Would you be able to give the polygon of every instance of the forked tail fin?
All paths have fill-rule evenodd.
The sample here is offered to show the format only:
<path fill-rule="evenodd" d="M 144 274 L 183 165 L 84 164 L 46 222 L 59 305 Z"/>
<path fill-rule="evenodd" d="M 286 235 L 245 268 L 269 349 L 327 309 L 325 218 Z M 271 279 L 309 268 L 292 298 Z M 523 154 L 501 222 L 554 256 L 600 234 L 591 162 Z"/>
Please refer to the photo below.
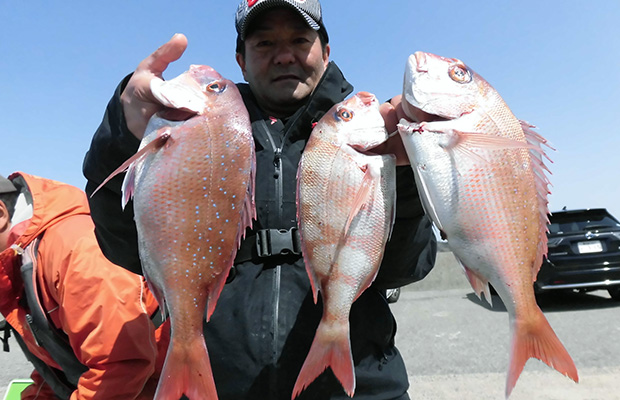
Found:
<path fill-rule="evenodd" d="M 217 393 L 212 373 L 209 357 L 204 339 L 201 335 L 192 343 L 180 343 L 171 342 L 168 350 L 158 386 L 155 395 L 154 400 L 179 400 L 184 393 L 191 400 L 197 399 L 214 400 L 218 399 Z"/>
<path fill-rule="evenodd" d="M 534 322 L 520 324 L 517 320 L 513 321 L 513 333 L 510 360 L 510 364 L 506 384 L 506 398 L 509 397 L 528 359 L 533 357 L 542 361 L 559 372 L 577 382 L 579 381 L 577 369 L 572 359 L 543 314 L 542 311 L 538 310 L 539 314 L 534 320 Z"/>
<path fill-rule="evenodd" d="M 325 370 L 330 367 L 336 377 L 340 382 L 349 397 L 353 397 L 356 386 L 353 361 L 350 346 L 348 320 L 346 324 L 330 323 L 326 323 L 322 320 L 319 326 L 307 357 L 301 369 L 293 390 L 292 399 L 293 400 L 321 374 Z"/>

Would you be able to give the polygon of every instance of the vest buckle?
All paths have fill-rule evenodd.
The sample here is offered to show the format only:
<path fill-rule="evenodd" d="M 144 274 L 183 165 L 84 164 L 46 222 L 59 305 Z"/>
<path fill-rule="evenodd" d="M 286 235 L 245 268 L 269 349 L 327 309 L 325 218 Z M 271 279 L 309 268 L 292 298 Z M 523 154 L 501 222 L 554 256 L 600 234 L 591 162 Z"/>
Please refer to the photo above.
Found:
<path fill-rule="evenodd" d="M 297 227 L 293 227 L 287 230 L 285 229 L 261 229 L 256 232 L 256 248 L 259 257 L 267 257 L 277 255 L 287 255 L 292 254 L 297 255 L 301 254 L 301 242 L 298 229 Z"/>

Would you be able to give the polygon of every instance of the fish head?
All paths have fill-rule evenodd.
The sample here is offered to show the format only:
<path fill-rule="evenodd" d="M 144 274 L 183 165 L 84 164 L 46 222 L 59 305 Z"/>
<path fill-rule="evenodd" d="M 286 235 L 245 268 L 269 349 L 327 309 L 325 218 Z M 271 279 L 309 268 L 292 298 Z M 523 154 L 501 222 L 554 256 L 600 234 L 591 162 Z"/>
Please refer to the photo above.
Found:
<path fill-rule="evenodd" d="M 375 95 L 367 92 L 362 91 L 347 99 L 333 106 L 322 120 L 327 125 L 331 127 L 330 131 L 336 133 L 338 141 L 346 144 L 358 150 L 366 150 L 377 146 L 385 141 L 388 137 L 383 118 L 380 113 L 379 108 L 379 103 Z"/>
<path fill-rule="evenodd" d="M 196 83 L 205 100 L 203 112 L 207 111 L 212 112 L 216 109 L 228 112 L 239 107 L 239 103 L 240 95 L 236 86 L 231 80 L 225 78 L 210 66 L 204 65 L 191 65 L 187 73 Z"/>
<path fill-rule="evenodd" d="M 210 82 L 219 80 L 224 78 L 216 70 L 209 66 L 205 65 L 201 65 L 191 64 L 187 73 L 191 77 L 197 82 L 203 84 L 209 84 Z"/>
<path fill-rule="evenodd" d="M 203 114 L 215 108 L 215 106 L 232 106 L 231 102 L 235 101 L 238 96 L 238 91 L 233 82 L 224 78 L 215 70 L 212 67 L 204 65 L 191 65 L 189 69 L 185 72 L 171 80 L 165 81 L 158 79 L 151 80 L 151 90 L 154 96 L 166 107 L 185 111 L 195 114 Z M 229 92 L 235 92 L 233 95 Z"/>
<path fill-rule="evenodd" d="M 454 119 L 474 111 L 482 102 L 491 86 L 487 82 L 459 59 L 443 57 L 419 51 L 409 57 L 406 64 L 403 87 L 403 108 L 408 117 L 417 121 L 421 121 L 419 109 L 424 113 L 448 119 Z"/>
<path fill-rule="evenodd" d="M 205 105 L 208 103 L 211 97 L 215 97 L 219 94 L 225 92 L 228 82 L 218 72 L 211 67 L 206 65 L 191 65 L 187 73 L 188 77 L 192 79 L 197 88 L 205 95 Z"/>

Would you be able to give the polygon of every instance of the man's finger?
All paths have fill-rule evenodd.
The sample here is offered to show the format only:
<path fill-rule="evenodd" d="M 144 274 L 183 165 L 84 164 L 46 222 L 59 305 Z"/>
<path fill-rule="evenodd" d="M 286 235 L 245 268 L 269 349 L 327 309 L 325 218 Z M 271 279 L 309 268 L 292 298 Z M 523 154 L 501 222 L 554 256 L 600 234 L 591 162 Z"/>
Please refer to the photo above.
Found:
<path fill-rule="evenodd" d="M 148 70 L 154 74 L 160 76 L 170 63 L 179 59 L 182 55 L 187 47 L 187 39 L 184 34 L 177 33 L 169 41 L 160 47 L 148 57 L 142 61 L 138 67 L 138 69 L 144 69 Z"/>
<path fill-rule="evenodd" d="M 379 110 L 384 120 L 385 125 L 388 135 L 395 131 L 398 121 L 399 121 L 397 115 L 395 108 L 389 103 L 382 103 Z"/>

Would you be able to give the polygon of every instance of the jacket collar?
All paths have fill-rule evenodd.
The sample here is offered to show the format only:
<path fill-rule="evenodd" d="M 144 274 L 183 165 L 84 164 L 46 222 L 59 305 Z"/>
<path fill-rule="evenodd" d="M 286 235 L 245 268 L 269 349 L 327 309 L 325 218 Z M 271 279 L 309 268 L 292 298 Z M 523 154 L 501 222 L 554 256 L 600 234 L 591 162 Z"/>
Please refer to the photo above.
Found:
<path fill-rule="evenodd" d="M 289 128 L 289 124 L 297 122 L 302 126 L 310 125 L 311 128 L 313 123 L 318 122 L 323 115 L 335 104 L 345 99 L 347 95 L 353 91 L 353 86 L 345 79 L 343 74 L 332 60 L 329 64 L 319 83 L 304 106 L 297 111 L 285 124 L 285 129 Z"/>

